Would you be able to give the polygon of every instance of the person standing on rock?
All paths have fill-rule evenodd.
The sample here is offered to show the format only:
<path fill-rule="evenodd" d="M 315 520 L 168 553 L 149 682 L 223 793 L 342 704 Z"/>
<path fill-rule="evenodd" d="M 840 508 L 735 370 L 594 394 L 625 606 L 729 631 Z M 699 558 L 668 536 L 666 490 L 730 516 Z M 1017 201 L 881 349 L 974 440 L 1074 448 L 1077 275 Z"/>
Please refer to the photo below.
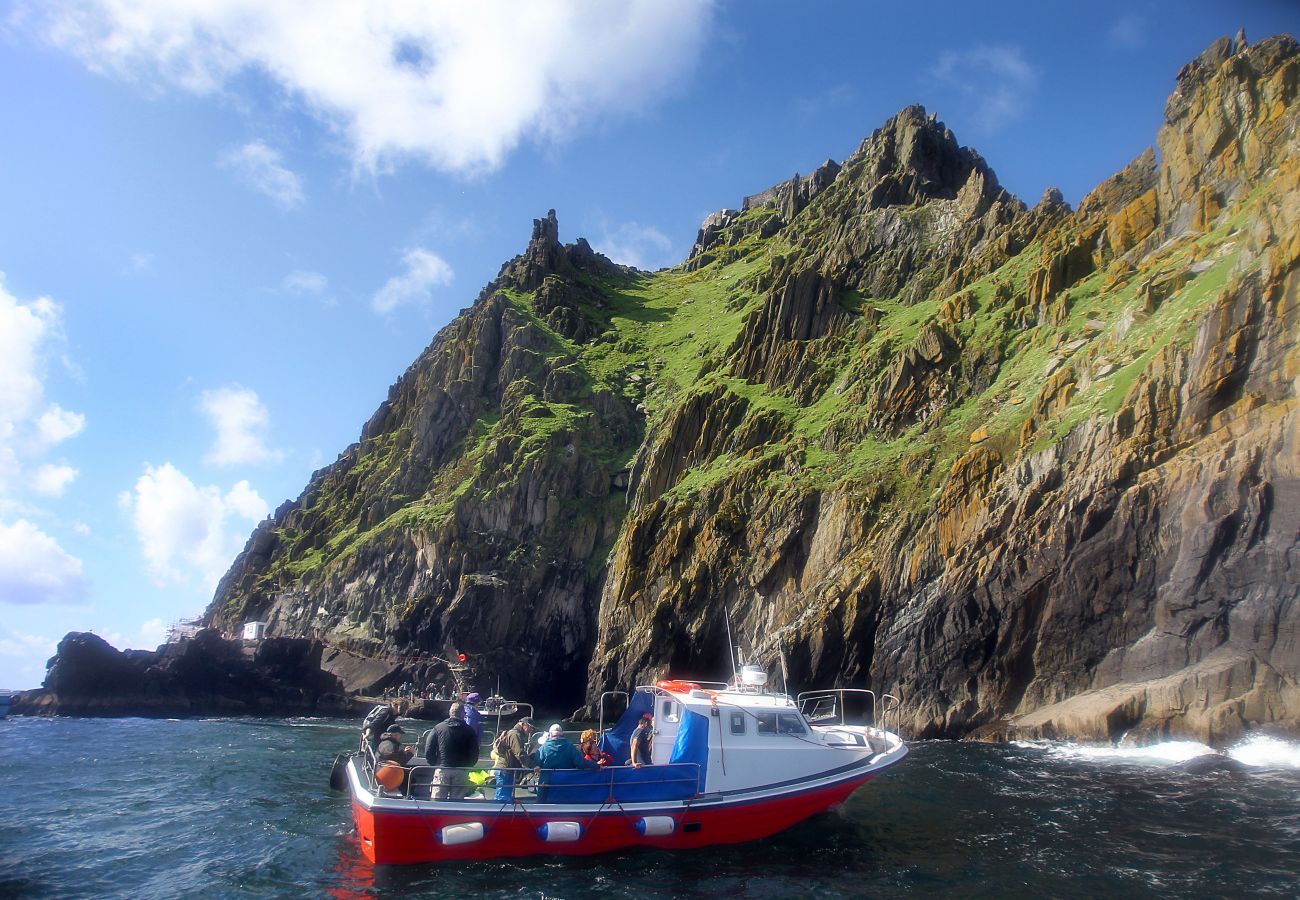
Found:
<path fill-rule="evenodd" d="M 428 764 L 435 767 L 434 778 L 434 800 L 463 799 L 469 792 L 468 768 L 473 767 L 478 761 L 480 746 L 478 737 L 473 729 L 465 722 L 465 704 L 457 701 L 450 706 L 448 718 L 427 733 L 422 740 L 420 749 Z"/>
<path fill-rule="evenodd" d="M 368 742 L 372 750 L 376 749 L 382 737 L 388 730 L 390 726 L 396 723 L 400 709 L 400 701 L 394 700 L 388 703 L 378 705 L 373 708 L 363 721 L 362 732 L 363 739 Z"/>

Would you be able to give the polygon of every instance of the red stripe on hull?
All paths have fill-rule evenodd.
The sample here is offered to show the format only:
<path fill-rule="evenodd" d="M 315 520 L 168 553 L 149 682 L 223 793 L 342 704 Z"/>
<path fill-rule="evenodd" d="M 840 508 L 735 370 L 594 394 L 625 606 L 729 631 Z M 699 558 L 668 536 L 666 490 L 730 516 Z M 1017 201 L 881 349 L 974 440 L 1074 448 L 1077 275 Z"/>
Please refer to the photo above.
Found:
<path fill-rule="evenodd" d="M 606 852 L 636 846 L 682 849 L 749 841 L 770 836 L 844 801 L 852 792 L 872 778 L 874 773 L 814 791 L 723 806 L 644 812 L 607 809 L 598 814 L 556 814 L 536 805 L 500 813 L 485 811 L 483 815 L 440 814 L 434 802 L 419 803 L 418 812 L 397 812 L 367 809 L 353 797 L 353 811 L 362 851 L 375 864 L 401 864 L 547 854 L 580 855 Z M 548 843 L 538 833 L 538 826 L 551 821 L 579 821 L 583 827 L 582 837 L 574 842 Z M 483 839 L 470 843 L 446 846 L 438 839 L 444 826 L 481 821 L 485 831 Z M 651 837 L 639 835 L 634 825 L 643 815 L 670 815 L 677 821 L 673 834 Z"/>

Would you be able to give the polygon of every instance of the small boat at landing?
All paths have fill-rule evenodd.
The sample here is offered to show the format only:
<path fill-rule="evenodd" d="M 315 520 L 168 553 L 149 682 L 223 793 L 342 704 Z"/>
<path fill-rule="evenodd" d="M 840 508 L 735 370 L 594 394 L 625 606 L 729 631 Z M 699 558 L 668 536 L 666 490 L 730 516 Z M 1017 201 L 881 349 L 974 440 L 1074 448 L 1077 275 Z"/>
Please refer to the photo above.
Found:
<path fill-rule="evenodd" d="M 839 804 L 874 777 L 900 762 L 909 751 L 899 736 L 887 729 L 889 716 L 897 716 L 898 698 L 860 689 L 808 691 L 795 697 L 769 691 L 765 672 L 746 665 L 729 684 L 668 680 L 636 688 L 628 699 L 626 711 L 612 728 L 601 730 L 601 749 L 626 762 L 632 729 L 646 712 L 654 714 L 653 760 L 650 766 L 615 765 L 597 770 L 561 769 L 514 772 L 514 786 L 496 790 L 489 784 L 460 799 L 434 799 L 435 770 L 416 757 L 406 768 L 400 786 L 391 790 L 380 782 L 397 783 L 389 771 L 376 778 L 376 762 L 368 747 L 337 758 L 331 783 L 350 791 L 355 824 L 364 856 L 380 865 L 554 854 L 590 854 L 641 846 L 675 849 L 744 842 L 767 837 Z M 860 712 L 862 721 L 848 722 L 846 704 Z M 468 781 L 481 783 L 484 773 L 474 771 Z"/>
<path fill-rule="evenodd" d="M 507 699 L 498 694 L 494 694 L 474 705 L 477 710 L 485 717 L 502 716 L 512 716 L 518 714 L 520 707 L 518 701 Z M 531 706 L 528 712 L 531 716 Z"/>

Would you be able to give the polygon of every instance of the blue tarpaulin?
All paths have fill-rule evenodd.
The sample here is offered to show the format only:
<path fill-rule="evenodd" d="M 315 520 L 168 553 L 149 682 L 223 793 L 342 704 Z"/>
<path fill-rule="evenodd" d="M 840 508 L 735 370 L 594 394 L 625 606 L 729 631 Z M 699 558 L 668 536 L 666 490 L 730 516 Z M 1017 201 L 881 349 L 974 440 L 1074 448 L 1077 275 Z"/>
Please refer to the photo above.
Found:
<path fill-rule="evenodd" d="M 609 768 L 597 771 L 573 769 L 543 770 L 538 791 L 538 801 L 553 803 L 604 803 L 612 799 L 621 803 L 687 799 L 698 793 L 703 782 L 703 769 L 691 764 L 645 766 L 638 769 L 629 767 Z"/>
<path fill-rule="evenodd" d="M 653 714 L 654 698 L 649 692 L 637 691 L 630 698 L 628 708 L 615 725 L 601 736 L 600 747 L 611 755 L 617 765 L 622 765 L 629 761 L 631 735 L 642 715 L 649 713 Z"/>
<path fill-rule="evenodd" d="M 709 751 L 709 736 L 710 718 L 685 709 L 669 760 L 669 764 L 680 763 L 691 763 L 699 766 L 700 780 L 702 786 L 706 774 Z"/>

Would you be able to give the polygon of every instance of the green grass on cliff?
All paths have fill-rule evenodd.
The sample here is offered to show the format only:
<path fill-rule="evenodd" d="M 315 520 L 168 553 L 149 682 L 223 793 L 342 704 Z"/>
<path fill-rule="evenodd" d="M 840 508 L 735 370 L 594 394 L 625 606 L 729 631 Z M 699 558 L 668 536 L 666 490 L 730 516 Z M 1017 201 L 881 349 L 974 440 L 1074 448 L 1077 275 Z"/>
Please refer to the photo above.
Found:
<path fill-rule="evenodd" d="M 833 484 L 887 484 L 896 501 L 927 504 L 943 484 L 954 460 L 971 449 L 974 432 L 987 433 L 985 443 L 1008 457 L 1019 454 L 1021 432 L 1033 411 L 1036 396 L 1053 373 L 1073 370 L 1074 392 L 1038 430 L 1028 450 L 1039 450 L 1059 440 L 1085 420 L 1117 414 L 1132 384 L 1168 344 L 1188 345 L 1207 306 L 1223 291 L 1239 261 L 1230 237 L 1251 214 L 1249 206 L 1208 234 L 1175 241 L 1143 260 L 1138 269 L 1112 285 L 1107 270 L 1097 270 L 1052 299 L 1065 310 L 1059 326 L 1036 321 L 1023 303 L 1029 275 L 1044 262 L 1040 243 L 1031 244 L 999 268 L 952 294 L 909 304 L 897 298 L 868 298 L 848 292 L 841 306 L 863 316 L 862 325 L 835 344 L 824 343 L 811 352 L 839 367 L 827 390 L 801 406 L 787 391 L 710 371 L 700 376 L 699 387 L 720 385 L 746 401 L 752 414 L 777 414 L 789 430 L 757 457 L 783 457 L 797 462 L 772 476 L 778 484 L 817 490 Z M 964 356 L 1002 360 L 987 388 L 973 391 L 959 382 L 952 384 L 952 398 L 938 414 L 891 437 L 869 428 L 855 383 L 870 382 L 930 324 L 940 321 L 950 300 L 965 292 L 972 312 L 944 325 L 962 344 Z M 700 464 L 682 476 L 673 494 L 692 495 L 741 474 L 745 466 L 726 455 Z M 1188 281 L 1149 314 L 1142 311 L 1142 286 L 1151 279 L 1185 271 Z M 694 369 L 679 349 L 674 357 L 679 374 Z M 740 307 L 745 314 L 756 308 L 763 298 L 753 298 Z M 728 336 L 737 335 L 744 322 L 726 323 Z M 747 260 L 746 275 L 762 262 L 756 254 Z M 692 285 L 680 280 L 673 287 L 683 293 Z M 913 472 L 899 478 L 901 467 Z M 1201 272 L 1190 271 L 1199 259 Z"/>
<path fill-rule="evenodd" d="M 402 429 L 382 434 L 361 448 L 356 463 L 323 485 L 308 510 L 317 522 L 310 535 L 282 528 L 282 550 L 261 577 L 263 589 L 296 582 L 338 565 L 371 541 L 402 531 L 435 531 L 447 525 L 460 509 L 508 488 L 529 467 L 545 467 L 550 455 L 575 450 L 612 472 L 630 466 L 641 436 L 606 435 L 591 408 L 596 393 L 611 392 L 638 408 L 650 434 L 688 394 L 723 389 L 744 401 L 750 423 L 772 435 L 761 447 L 737 453 L 719 436 L 718 453 L 684 472 L 666 491 L 671 503 L 693 504 L 719 486 L 766 490 L 782 496 L 839 487 L 869 497 L 871 516 L 889 508 L 911 514 L 924 511 L 942 489 L 954 462 L 973 447 L 972 434 L 988 434 L 982 443 L 1008 458 L 1052 446 L 1085 421 L 1117 415 L 1132 387 L 1165 347 L 1190 344 L 1205 310 L 1228 285 L 1241 262 L 1236 233 L 1250 222 L 1261 192 L 1210 234 L 1184 237 L 1154 250 L 1134 271 L 1099 269 L 1053 298 L 1060 323 L 1039 321 L 1025 301 L 1028 279 L 1043 262 L 1044 245 L 1035 241 L 995 270 L 944 296 L 933 294 L 917 302 L 845 292 L 838 302 L 853 318 L 847 330 L 803 347 L 821 368 L 826 386 L 801 402 L 802 391 L 738 378 L 726 356 L 766 297 L 756 288 L 779 254 L 799 253 L 780 236 L 760 241 L 756 231 L 770 211 L 752 211 L 742 218 L 736 244 L 718 248 L 717 259 L 692 273 L 681 268 L 654 273 L 581 279 L 593 300 L 580 310 L 601 332 L 593 341 L 575 342 L 558 333 L 537 313 L 534 295 L 505 289 L 507 300 L 546 336 L 540 353 L 578 388 L 561 396 L 545 396 L 541 386 L 522 384 L 507 409 L 485 409 L 449 464 L 428 477 L 419 496 L 395 497 L 384 520 L 364 525 L 357 498 L 392 488 L 412 439 Z M 870 400 L 886 369 L 933 324 L 940 324 L 962 348 L 959 361 L 948 374 L 942 406 L 888 432 L 872 426 Z M 1076 390 L 1033 428 L 1028 446 L 1020 438 L 1052 373 L 1072 371 Z M 598 502 L 564 497 L 563 514 L 576 522 L 617 516 L 624 499 L 617 492 Z M 1148 313 L 1142 309 L 1146 283 L 1183 272 L 1188 280 Z M 990 361 L 979 384 L 964 377 L 962 367 L 977 359 Z M 510 448 L 495 468 L 484 465 L 491 449 Z M 592 564 L 598 570 L 610 548 L 604 537 Z"/>

